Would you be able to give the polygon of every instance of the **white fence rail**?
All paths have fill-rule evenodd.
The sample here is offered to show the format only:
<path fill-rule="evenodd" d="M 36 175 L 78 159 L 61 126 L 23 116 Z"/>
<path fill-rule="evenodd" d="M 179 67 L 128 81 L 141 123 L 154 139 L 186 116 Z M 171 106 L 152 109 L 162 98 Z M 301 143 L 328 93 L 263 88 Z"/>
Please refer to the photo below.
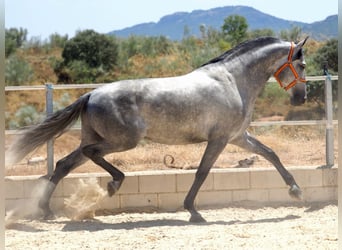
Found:
<path fill-rule="evenodd" d="M 333 105 L 332 104 L 332 87 L 331 80 L 338 80 L 338 76 L 306 76 L 307 81 L 325 81 L 325 89 L 326 97 L 325 95 L 326 111 L 326 120 L 315 120 L 293 121 L 259 121 L 250 123 L 252 127 L 261 126 L 297 126 L 302 125 L 307 126 L 322 125 L 326 125 L 326 166 L 330 167 L 334 165 L 333 126 L 338 124 L 338 120 L 332 120 Z M 42 90 L 46 92 L 46 108 L 47 114 L 51 113 L 53 109 L 53 90 L 82 89 L 93 89 L 105 85 L 105 83 L 91 84 L 60 84 L 56 85 L 49 83 L 44 85 L 28 86 L 6 86 L 4 91 L 33 91 Z M 48 174 L 52 174 L 54 165 L 53 156 L 53 141 L 49 141 L 47 147 L 47 164 Z M 6 130 L 5 135 L 11 135 L 20 133 L 20 130 Z M 276 82 L 273 77 L 267 82 Z M 73 127 L 74 130 L 79 130 L 81 127 Z"/>

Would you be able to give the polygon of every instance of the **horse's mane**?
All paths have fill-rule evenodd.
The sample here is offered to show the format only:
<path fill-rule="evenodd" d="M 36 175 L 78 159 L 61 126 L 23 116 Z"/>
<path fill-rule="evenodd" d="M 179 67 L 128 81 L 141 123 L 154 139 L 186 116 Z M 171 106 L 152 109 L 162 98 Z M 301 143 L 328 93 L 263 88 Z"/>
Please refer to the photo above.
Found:
<path fill-rule="evenodd" d="M 219 56 L 215 58 L 214 58 L 200 66 L 201 67 L 211 64 L 219 62 L 225 62 L 234 58 L 251 50 L 252 49 L 254 49 L 280 41 L 280 39 L 272 37 L 262 37 L 246 41 L 241 43 L 235 47 L 225 52 Z"/>

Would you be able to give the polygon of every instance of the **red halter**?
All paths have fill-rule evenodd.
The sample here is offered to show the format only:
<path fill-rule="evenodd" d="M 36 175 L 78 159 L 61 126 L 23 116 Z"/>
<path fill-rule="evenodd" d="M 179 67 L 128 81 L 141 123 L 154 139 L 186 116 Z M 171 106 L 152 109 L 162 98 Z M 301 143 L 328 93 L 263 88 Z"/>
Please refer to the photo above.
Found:
<path fill-rule="evenodd" d="M 294 49 L 294 45 L 295 46 L 293 42 L 291 42 L 291 46 L 287 62 L 282 65 L 274 74 L 275 79 L 277 80 L 280 85 L 280 87 L 286 90 L 290 89 L 291 88 L 299 81 L 300 82 L 304 82 L 305 84 L 306 80 L 303 78 L 299 77 L 299 76 L 296 70 L 293 65 L 292 60 L 293 53 Z M 279 74 L 287 68 L 287 67 L 290 69 L 293 74 L 295 79 L 290 83 L 286 86 L 285 86 L 279 78 Z"/>

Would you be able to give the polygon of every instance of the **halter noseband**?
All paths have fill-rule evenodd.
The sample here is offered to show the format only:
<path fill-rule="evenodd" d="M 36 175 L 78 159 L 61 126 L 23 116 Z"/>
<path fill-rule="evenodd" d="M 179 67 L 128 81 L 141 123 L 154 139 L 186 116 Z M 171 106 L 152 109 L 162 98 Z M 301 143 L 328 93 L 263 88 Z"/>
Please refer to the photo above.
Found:
<path fill-rule="evenodd" d="M 280 87 L 286 90 L 290 89 L 291 88 L 299 81 L 300 82 L 304 82 L 305 84 L 306 80 L 303 78 L 299 77 L 299 76 L 296 70 L 293 65 L 292 60 L 293 53 L 294 49 L 294 45 L 295 46 L 293 42 L 291 42 L 291 47 L 289 53 L 287 62 L 284 63 L 274 74 L 275 79 L 277 80 L 280 85 Z M 287 67 L 290 69 L 293 74 L 295 78 L 293 81 L 286 86 L 285 86 L 279 78 L 279 74 L 287 68 Z"/>

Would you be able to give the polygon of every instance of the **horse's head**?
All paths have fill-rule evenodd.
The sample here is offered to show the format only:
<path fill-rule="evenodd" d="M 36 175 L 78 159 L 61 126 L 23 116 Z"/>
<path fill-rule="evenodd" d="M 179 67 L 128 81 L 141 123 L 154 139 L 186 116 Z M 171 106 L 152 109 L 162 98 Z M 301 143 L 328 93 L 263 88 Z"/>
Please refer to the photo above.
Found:
<path fill-rule="evenodd" d="M 291 104 L 296 106 L 304 103 L 307 97 L 305 79 L 305 66 L 306 66 L 304 58 L 303 48 L 302 48 L 308 38 L 308 37 L 296 44 L 292 43 L 291 44 L 290 50 L 287 57 L 287 61 L 282 64 L 278 69 L 274 75 L 281 87 L 288 91 L 291 97 Z"/>

